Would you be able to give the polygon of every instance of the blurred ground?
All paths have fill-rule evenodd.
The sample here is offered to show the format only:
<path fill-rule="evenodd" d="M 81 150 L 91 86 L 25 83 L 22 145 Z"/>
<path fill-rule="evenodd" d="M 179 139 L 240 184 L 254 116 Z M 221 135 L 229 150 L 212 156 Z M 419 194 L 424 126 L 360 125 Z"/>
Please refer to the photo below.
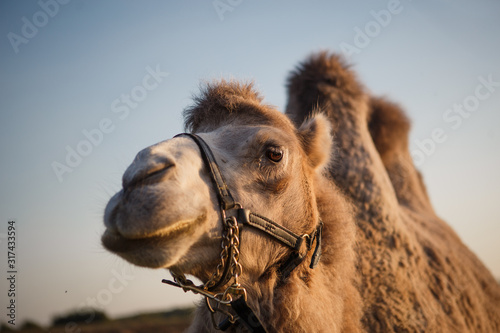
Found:
<path fill-rule="evenodd" d="M 25 324 L 23 329 L 13 331 L 12 326 L 1 325 L 0 331 L 3 332 L 42 333 L 40 332 L 59 333 L 140 333 L 155 333 L 159 332 L 172 333 L 180 333 L 185 331 L 191 323 L 195 309 L 189 308 L 187 309 L 181 309 L 165 312 L 146 314 L 112 320 L 105 320 L 88 324 L 71 322 L 65 325 L 59 325 L 48 328 L 37 327 L 36 324 Z"/>

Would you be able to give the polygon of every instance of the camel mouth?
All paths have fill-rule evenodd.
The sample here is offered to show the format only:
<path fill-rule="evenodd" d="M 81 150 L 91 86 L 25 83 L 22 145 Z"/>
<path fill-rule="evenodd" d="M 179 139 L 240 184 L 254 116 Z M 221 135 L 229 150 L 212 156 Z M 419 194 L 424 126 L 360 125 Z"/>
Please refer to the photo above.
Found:
<path fill-rule="evenodd" d="M 152 234 L 136 237 L 125 236 L 115 229 L 106 229 L 101 239 L 103 246 L 108 250 L 119 255 L 136 252 L 140 249 L 140 251 L 155 250 L 167 246 L 169 242 L 174 242 L 177 240 L 194 232 L 196 227 L 206 219 L 206 215 L 204 213 L 203 215 L 194 220 L 178 222 L 166 228 L 164 228 Z"/>
<path fill-rule="evenodd" d="M 119 254 L 124 253 L 132 252 L 140 248 L 152 248 L 157 247 L 160 243 L 162 237 L 150 237 L 139 239 L 131 239 L 127 238 L 116 232 L 108 229 L 106 230 L 101 239 L 103 245 L 108 251 Z"/>

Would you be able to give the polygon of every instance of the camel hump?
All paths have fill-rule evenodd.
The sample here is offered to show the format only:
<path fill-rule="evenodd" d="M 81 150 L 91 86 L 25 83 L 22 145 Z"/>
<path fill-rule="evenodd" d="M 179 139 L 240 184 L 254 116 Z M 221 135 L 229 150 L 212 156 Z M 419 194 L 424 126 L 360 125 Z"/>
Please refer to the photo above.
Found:
<path fill-rule="evenodd" d="M 411 124 L 409 119 L 399 105 L 380 97 L 371 97 L 369 101 L 368 127 L 375 145 L 385 165 L 386 163 L 398 153 L 407 150 L 408 144 L 408 137 Z"/>

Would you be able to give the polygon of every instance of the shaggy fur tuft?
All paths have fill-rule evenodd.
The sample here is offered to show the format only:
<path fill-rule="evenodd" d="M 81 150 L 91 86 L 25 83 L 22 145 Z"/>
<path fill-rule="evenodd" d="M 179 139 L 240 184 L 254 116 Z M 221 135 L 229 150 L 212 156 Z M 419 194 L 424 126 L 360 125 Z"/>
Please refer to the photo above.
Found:
<path fill-rule="evenodd" d="M 310 113 L 313 108 L 317 106 L 323 106 L 325 102 L 334 103 L 331 109 L 340 109 L 346 107 L 350 107 L 350 103 L 363 98 L 364 90 L 362 86 L 357 82 L 355 73 L 349 69 L 349 67 L 341 56 L 324 51 L 317 54 L 311 55 L 308 59 L 297 66 L 296 70 L 289 75 L 287 86 L 288 92 L 288 100 L 287 113 L 298 126 Z M 318 94 L 318 90 L 327 93 L 331 96 L 327 101 L 322 98 L 324 94 Z M 330 109 L 328 108 L 322 111 L 328 113 Z M 309 103 L 306 105 L 302 104 L 305 100 Z"/>
<path fill-rule="evenodd" d="M 268 110 L 273 107 L 262 104 L 262 98 L 258 92 L 254 88 L 253 83 L 242 83 L 234 81 L 229 81 L 223 80 L 206 83 L 200 88 L 201 92 L 199 96 L 195 96 L 193 105 L 185 109 L 184 114 L 186 130 L 193 132 L 202 132 L 212 130 L 225 124 L 241 121 L 240 115 L 244 115 L 246 124 L 270 124 L 274 120 L 280 124 L 281 120 L 274 117 L 270 117 Z"/>

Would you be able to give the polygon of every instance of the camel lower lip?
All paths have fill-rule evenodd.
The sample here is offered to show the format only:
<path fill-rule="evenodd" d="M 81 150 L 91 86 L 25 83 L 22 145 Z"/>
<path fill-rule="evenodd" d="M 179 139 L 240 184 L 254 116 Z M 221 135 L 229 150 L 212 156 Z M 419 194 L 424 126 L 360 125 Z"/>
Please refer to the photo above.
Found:
<path fill-rule="evenodd" d="M 200 219 L 196 219 L 188 222 L 180 222 L 168 228 L 159 231 L 153 235 L 137 238 L 131 238 L 123 236 L 119 232 L 108 229 L 105 232 L 102 237 L 102 245 L 108 250 L 115 253 L 122 253 L 134 251 L 138 249 L 145 249 L 149 248 L 154 249 L 159 247 L 163 244 L 185 234 L 190 233 L 194 226 L 200 222 Z"/>

